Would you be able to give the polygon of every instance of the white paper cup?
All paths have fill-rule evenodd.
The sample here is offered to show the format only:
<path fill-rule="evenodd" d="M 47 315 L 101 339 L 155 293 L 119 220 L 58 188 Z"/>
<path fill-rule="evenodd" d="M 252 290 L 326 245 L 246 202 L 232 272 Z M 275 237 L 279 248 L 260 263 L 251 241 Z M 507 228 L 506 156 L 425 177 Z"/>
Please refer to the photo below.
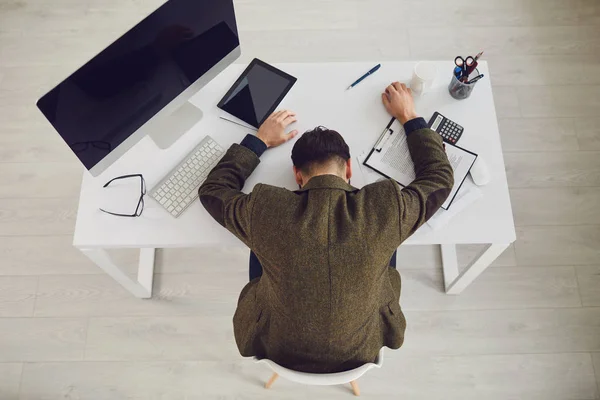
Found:
<path fill-rule="evenodd" d="M 410 85 L 413 94 L 417 95 L 421 95 L 427 91 L 430 90 L 437 75 L 437 69 L 434 63 L 425 61 L 419 62 L 414 67 L 412 79 Z"/>

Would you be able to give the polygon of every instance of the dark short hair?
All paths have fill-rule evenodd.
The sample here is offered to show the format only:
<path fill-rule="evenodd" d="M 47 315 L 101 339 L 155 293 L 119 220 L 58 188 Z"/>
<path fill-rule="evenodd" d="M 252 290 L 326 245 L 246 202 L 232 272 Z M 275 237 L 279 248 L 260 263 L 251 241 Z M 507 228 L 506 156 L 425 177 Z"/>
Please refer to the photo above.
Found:
<path fill-rule="evenodd" d="M 328 129 L 322 126 L 319 126 L 314 129 L 306 132 L 296 141 L 292 150 L 292 160 L 295 167 L 306 173 L 311 172 L 311 168 L 316 165 L 322 165 L 329 162 L 337 162 L 341 167 L 350 157 L 350 152 L 348 146 L 340 134 L 336 131 Z"/>

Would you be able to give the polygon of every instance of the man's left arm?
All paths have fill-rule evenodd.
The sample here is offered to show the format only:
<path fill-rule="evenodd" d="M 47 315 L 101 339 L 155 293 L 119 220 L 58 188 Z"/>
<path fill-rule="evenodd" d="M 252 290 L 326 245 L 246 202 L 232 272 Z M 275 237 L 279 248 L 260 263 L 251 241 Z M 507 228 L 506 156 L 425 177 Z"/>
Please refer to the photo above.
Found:
<path fill-rule="evenodd" d="M 285 111 L 279 111 L 270 116 L 261 126 L 256 137 L 248 134 L 240 144 L 233 144 L 208 176 L 204 183 L 199 187 L 199 198 L 204 207 L 214 219 L 251 248 L 251 216 L 253 205 L 258 194 L 256 191 L 246 195 L 241 191 L 247 179 L 260 162 L 259 158 L 268 147 L 274 147 L 285 142 L 296 135 L 297 131 L 286 134 L 284 130 L 288 125 L 295 121 L 295 114 Z"/>

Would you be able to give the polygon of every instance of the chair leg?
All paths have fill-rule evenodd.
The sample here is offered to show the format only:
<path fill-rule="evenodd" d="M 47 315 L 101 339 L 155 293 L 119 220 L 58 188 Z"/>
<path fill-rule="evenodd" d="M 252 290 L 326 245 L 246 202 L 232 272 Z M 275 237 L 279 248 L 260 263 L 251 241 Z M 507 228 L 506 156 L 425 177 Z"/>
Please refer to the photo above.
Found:
<path fill-rule="evenodd" d="M 266 384 L 265 383 L 265 388 L 268 389 L 270 388 L 279 376 L 277 373 L 273 373 L 273 374 Z"/>
<path fill-rule="evenodd" d="M 360 396 L 360 390 L 357 382 L 355 381 L 351 381 L 350 383 L 352 387 L 353 392 L 355 396 Z"/>

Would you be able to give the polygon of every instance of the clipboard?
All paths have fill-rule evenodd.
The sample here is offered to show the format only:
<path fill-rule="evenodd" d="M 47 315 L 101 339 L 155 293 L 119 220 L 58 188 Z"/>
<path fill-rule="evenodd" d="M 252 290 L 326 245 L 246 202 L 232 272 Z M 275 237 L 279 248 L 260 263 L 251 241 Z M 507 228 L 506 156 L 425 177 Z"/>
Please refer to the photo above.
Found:
<path fill-rule="evenodd" d="M 402 125 L 393 117 L 378 138 L 375 144 L 362 164 L 389 179 L 395 180 L 400 186 L 405 187 L 411 184 L 416 178 L 414 167 Z M 477 157 L 477 154 L 458 146 L 449 143 L 445 143 L 450 162 L 455 173 L 455 182 L 450 194 L 442 206 L 447 211 L 456 197 Z M 397 126 L 393 125 L 397 122 Z"/>

